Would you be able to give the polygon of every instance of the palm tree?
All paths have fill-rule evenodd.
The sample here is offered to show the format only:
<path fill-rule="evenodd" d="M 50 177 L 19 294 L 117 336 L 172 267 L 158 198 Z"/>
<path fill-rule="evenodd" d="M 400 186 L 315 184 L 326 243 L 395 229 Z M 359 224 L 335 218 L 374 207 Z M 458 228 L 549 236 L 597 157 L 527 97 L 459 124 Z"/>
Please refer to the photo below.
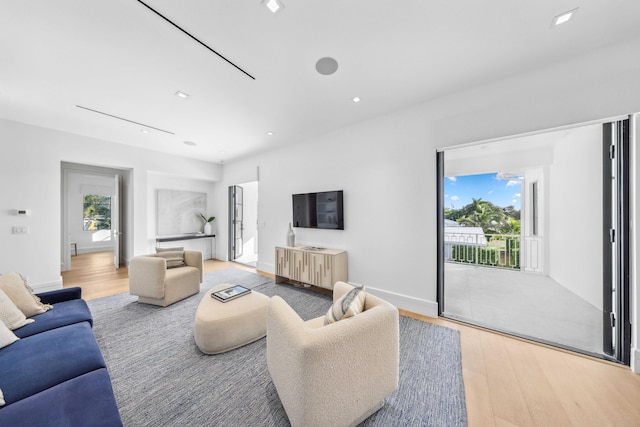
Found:
<path fill-rule="evenodd" d="M 500 232 L 500 225 L 502 222 L 504 215 L 501 209 L 489 202 L 473 198 L 472 203 L 466 206 L 462 210 L 468 211 L 457 221 L 464 225 L 471 226 L 482 227 L 485 232 L 491 232 L 496 233 Z"/>

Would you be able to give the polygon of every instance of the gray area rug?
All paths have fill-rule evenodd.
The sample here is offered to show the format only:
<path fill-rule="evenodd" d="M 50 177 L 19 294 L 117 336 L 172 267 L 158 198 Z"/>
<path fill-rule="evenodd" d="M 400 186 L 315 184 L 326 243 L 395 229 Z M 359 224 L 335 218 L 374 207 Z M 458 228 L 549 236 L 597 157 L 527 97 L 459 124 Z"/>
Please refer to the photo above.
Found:
<path fill-rule="evenodd" d="M 193 324 L 196 308 L 208 289 L 220 283 L 239 284 L 270 296 L 279 295 L 305 320 L 325 314 L 331 303 L 331 297 L 288 285 L 275 285 L 272 279 L 238 269 L 231 268 L 206 275 L 199 294 L 164 308 L 137 303 L 137 297 L 121 294 L 88 302 L 94 317 L 94 331 L 108 367 L 120 412 L 125 426 L 289 426 L 288 420 L 266 367 L 266 338 L 224 354 L 210 356 L 202 354 L 196 346 L 193 336 Z M 383 408 L 363 422 L 361 426 L 467 426 L 467 419 L 462 376 L 459 335 L 457 331 L 400 316 L 400 388 L 387 398 Z"/>

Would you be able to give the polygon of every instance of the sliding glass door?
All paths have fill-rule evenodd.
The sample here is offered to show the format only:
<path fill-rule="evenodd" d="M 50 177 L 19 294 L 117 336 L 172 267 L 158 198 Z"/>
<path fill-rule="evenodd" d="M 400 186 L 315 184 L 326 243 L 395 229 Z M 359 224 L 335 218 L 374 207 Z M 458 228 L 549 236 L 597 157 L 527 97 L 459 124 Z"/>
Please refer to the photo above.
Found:
<path fill-rule="evenodd" d="M 612 123 L 591 125 L 497 142 L 444 150 L 437 154 L 438 200 L 438 301 L 440 315 L 557 346 L 627 363 L 630 344 L 628 301 L 629 250 L 628 239 L 628 120 Z"/>

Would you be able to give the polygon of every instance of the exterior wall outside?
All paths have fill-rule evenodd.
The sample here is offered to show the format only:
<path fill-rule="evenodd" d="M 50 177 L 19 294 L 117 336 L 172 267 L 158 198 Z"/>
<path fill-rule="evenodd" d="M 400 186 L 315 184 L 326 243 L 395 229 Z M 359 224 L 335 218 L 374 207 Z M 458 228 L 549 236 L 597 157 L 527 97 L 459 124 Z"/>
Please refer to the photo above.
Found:
<path fill-rule="evenodd" d="M 602 311 L 602 220 L 603 203 L 602 196 L 602 135 L 601 126 L 596 125 L 578 128 L 568 133 L 554 145 L 554 161 L 549 172 L 549 246 L 549 276 L 568 289 L 590 303 L 598 309 Z"/>

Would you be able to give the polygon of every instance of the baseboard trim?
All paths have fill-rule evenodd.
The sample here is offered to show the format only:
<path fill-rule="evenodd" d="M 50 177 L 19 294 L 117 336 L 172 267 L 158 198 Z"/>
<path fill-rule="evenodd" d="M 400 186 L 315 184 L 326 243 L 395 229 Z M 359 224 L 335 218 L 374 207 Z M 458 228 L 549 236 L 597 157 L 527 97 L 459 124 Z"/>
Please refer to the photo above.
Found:
<path fill-rule="evenodd" d="M 111 245 L 101 246 L 94 246 L 82 247 L 78 247 L 77 250 L 78 255 L 85 254 L 103 252 L 111 252 L 115 249 L 113 249 L 113 244 L 109 244 Z"/>
<path fill-rule="evenodd" d="M 257 264 L 256 269 L 265 272 L 272 274 L 275 274 L 275 264 L 258 261 Z"/>
<path fill-rule="evenodd" d="M 435 302 L 381 289 L 366 286 L 366 291 L 387 301 L 399 308 L 410 312 L 426 316 L 436 318 L 438 317 L 438 304 Z M 358 284 L 350 282 L 348 283 L 359 286 L 361 285 Z"/>
<path fill-rule="evenodd" d="M 38 293 L 60 289 L 62 289 L 63 285 L 63 280 L 61 275 L 58 280 L 50 282 L 46 282 L 35 284 L 28 284 L 34 291 L 34 293 Z"/>

